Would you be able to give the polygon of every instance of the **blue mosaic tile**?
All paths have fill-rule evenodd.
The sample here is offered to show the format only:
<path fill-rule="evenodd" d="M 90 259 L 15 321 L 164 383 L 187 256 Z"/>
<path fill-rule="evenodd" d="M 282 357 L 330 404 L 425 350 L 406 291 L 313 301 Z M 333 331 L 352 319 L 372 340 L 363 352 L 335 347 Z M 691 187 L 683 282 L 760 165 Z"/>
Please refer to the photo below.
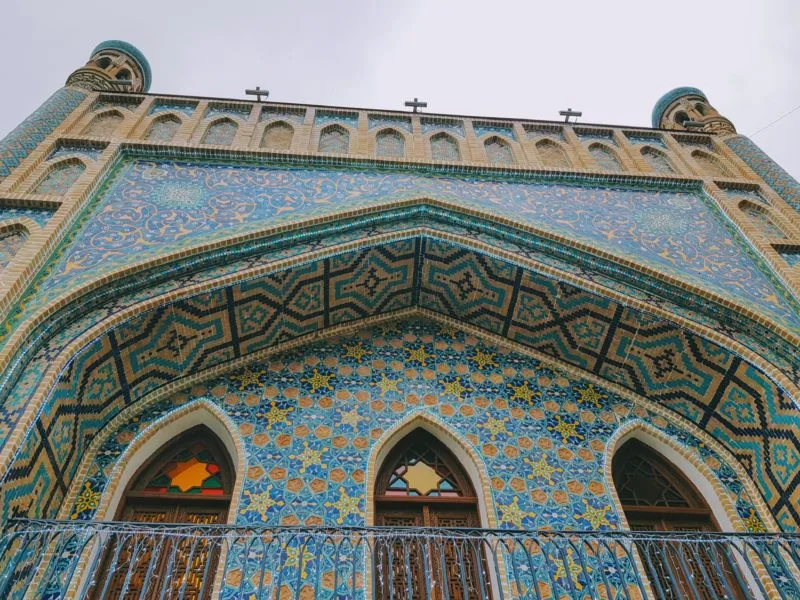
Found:
<path fill-rule="evenodd" d="M 18 208 L 4 207 L 0 206 L 0 223 L 11 221 L 24 217 L 32 220 L 37 223 L 40 227 L 44 227 L 54 213 L 54 210 L 39 208 Z"/>
<path fill-rule="evenodd" d="M 662 136 L 658 134 L 645 134 L 642 132 L 624 132 L 630 143 L 637 145 L 641 145 L 654 146 L 663 149 L 667 148 Z"/>
<path fill-rule="evenodd" d="M 25 120 L 0 141 L 0 181 L 7 176 L 37 147 L 40 142 L 60 125 L 63 121 L 86 97 L 85 93 L 74 89 L 61 88 L 57 91 Z"/>
<path fill-rule="evenodd" d="M 421 119 L 422 130 L 424 134 L 435 132 L 442 131 L 464 138 L 465 136 L 463 121 L 459 120 L 441 118 L 423 117 Z"/>
<path fill-rule="evenodd" d="M 800 210 L 800 184 L 779 165 L 775 162 L 753 142 L 745 136 L 736 136 L 726 139 L 725 143 L 759 176 L 783 199 L 796 210 Z"/>
<path fill-rule="evenodd" d="M 258 119 L 263 122 L 267 120 L 276 119 L 286 120 L 293 123 L 300 124 L 304 122 L 306 111 L 304 108 L 298 108 L 275 106 L 264 106 Z"/>
<path fill-rule="evenodd" d="M 156 115 L 168 112 L 176 113 L 180 115 L 191 116 L 197 106 L 197 102 L 185 102 L 173 100 L 158 100 L 150 107 L 149 115 Z"/>
<path fill-rule="evenodd" d="M 96 146 L 73 144 L 59 144 L 48 156 L 46 160 L 51 160 L 68 156 L 81 156 L 94 161 L 99 159 L 106 146 Z"/>
<path fill-rule="evenodd" d="M 473 128 L 477 137 L 481 138 L 486 135 L 493 134 L 501 135 L 510 140 L 516 140 L 516 136 L 512 125 L 505 123 L 499 123 L 476 121 L 473 124 Z"/>
<path fill-rule="evenodd" d="M 724 191 L 727 196 L 736 200 L 741 199 L 746 199 L 758 205 L 769 206 L 769 203 L 765 197 L 756 189 L 736 187 L 722 183 L 718 186 Z"/>
<path fill-rule="evenodd" d="M 776 249 L 783 260 L 785 260 L 790 266 L 795 267 L 800 264 L 800 247 L 778 247 Z"/>
<path fill-rule="evenodd" d="M 537 140 L 546 137 L 561 141 L 565 140 L 563 131 L 563 127 L 555 125 L 545 124 L 525 124 L 524 128 L 528 139 Z"/>
<path fill-rule="evenodd" d="M 317 126 L 322 126 L 334 123 L 340 123 L 355 129 L 358 124 L 358 113 L 353 112 L 341 111 L 317 110 L 315 114 L 314 124 Z"/>
<path fill-rule="evenodd" d="M 368 128 L 371 130 L 375 128 L 396 128 L 404 131 L 408 133 L 412 133 L 411 119 L 407 117 L 378 114 L 368 114 Z"/>
<path fill-rule="evenodd" d="M 575 127 L 574 130 L 579 139 L 584 143 L 589 144 L 592 142 L 597 141 L 614 146 L 616 146 L 616 142 L 614 139 L 612 130 L 592 129 L 583 128 L 579 127 Z"/>
<path fill-rule="evenodd" d="M 210 105 L 207 109 L 204 115 L 204 120 L 209 120 L 220 117 L 228 117 L 237 120 L 247 120 L 251 111 L 251 107 L 248 105 Z"/>

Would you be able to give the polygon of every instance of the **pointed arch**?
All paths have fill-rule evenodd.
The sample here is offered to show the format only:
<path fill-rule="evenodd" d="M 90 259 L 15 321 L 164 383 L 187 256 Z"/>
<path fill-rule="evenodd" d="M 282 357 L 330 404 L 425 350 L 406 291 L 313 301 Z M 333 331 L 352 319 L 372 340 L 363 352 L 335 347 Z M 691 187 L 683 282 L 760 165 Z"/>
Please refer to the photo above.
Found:
<path fill-rule="evenodd" d="M 10 263 L 22 247 L 28 237 L 30 232 L 22 223 L 15 222 L 8 225 L 4 225 L 0 226 L 0 273 Z"/>
<path fill-rule="evenodd" d="M 430 138 L 431 156 L 433 160 L 442 161 L 457 162 L 461 161 L 461 155 L 457 140 L 452 136 L 445 132 L 441 132 L 434 135 Z"/>
<path fill-rule="evenodd" d="M 672 174 L 676 172 L 671 162 L 665 153 L 650 146 L 645 146 L 640 150 L 641 156 L 645 159 L 655 173 Z"/>
<path fill-rule="evenodd" d="M 83 135 L 99 137 L 110 137 L 124 119 L 123 114 L 116 110 L 106 111 L 95 116 L 83 130 Z"/>
<path fill-rule="evenodd" d="M 778 224 L 771 217 L 768 210 L 747 200 L 743 200 L 738 205 L 740 210 L 745 214 L 752 225 L 757 229 L 760 234 L 769 239 L 787 239 L 786 235 Z"/>
<path fill-rule="evenodd" d="M 488 138 L 484 141 L 484 146 L 488 160 L 491 164 L 504 165 L 513 165 L 515 161 L 510 144 L 500 136 L 495 135 Z"/>
<path fill-rule="evenodd" d="M 134 440 L 119 457 L 111 472 L 95 513 L 94 520 L 109 520 L 115 515 L 125 492 L 134 477 L 158 450 L 189 429 L 201 425 L 205 426 L 221 441 L 231 460 L 233 467 L 234 482 L 227 519 L 227 523 L 235 523 L 246 469 L 246 455 L 244 443 L 237 428 L 228 415 L 213 403 L 205 399 L 192 402 L 162 416 L 139 433 Z M 148 406 L 136 406 L 136 411 L 125 411 L 116 417 L 93 439 L 90 448 L 86 453 L 65 499 L 59 518 L 69 518 L 70 512 L 103 443 L 111 436 L 116 434 L 117 428 L 133 416 L 142 412 Z"/>
<path fill-rule="evenodd" d="M 405 158 L 405 138 L 398 130 L 391 128 L 386 128 L 377 133 L 375 144 L 375 153 L 377 157 L 392 158 Z"/>
<path fill-rule="evenodd" d="M 322 153 L 332 153 L 345 154 L 349 151 L 350 135 L 348 130 L 343 126 L 336 124 L 332 124 L 322 129 L 319 140 L 318 151 Z"/>
<path fill-rule="evenodd" d="M 560 144 L 548 138 L 544 138 L 536 143 L 536 148 L 542 163 L 545 168 L 559 169 L 566 168 L 572 168 L 572 164 L 566 153 Z"/>
<path fill-rule="evenodd" d="M 424 412 L 416 412 L 411 414 L 388 430 L 377 440 L 373 447 L 368 460 L 367 471 L 366 525 L 370 526 L 375 525 L 375 482 L 381 467 L 397 444 L 415 430 L 420 429 L 435 437 L 459 462 L 468 476 L 478 498 L 478 508 L 482 527 L 497 528 L 497 519 L 491 493 L 491 481 L 483 460 L 478 453 L 457 434 L 441 421 Z"/>
<path fill-rule="evenodd" d="M 723 165 L 719 159 L 711 154 L 700 150 L 694 150 L 691 155 L 697 164 L 704 173 L 714 176 L 726 177 L 730 177 L 731 175 L 727 168 Z"/>
<path fill-rule="evenodd" d="M 45 194 L 62 195 L 68 192 L 71 187 L 85 170 L 85 164 L 80 159 L 74 158 L 69 158 L 51 166 L 33 187 L 32 193 Z"/>
<path fill-rule="evenodd" d="M 150 141 L 164 143 L 171 141 L 174 136 L 182 125 L 182 121 L 179 117 L 172 113 L 168 113 L 158 117 L 152 121 L 143 139 Z"/>
<path fill-rule="evenodd" d="M 589 153 L 601 169 L 610 172 L 621 172 L 623 169 L 616 152 L 604 144 L 598 143 L 592 143 L 588 149 Z"/>
<path fill-rule="evenodd" d="M 207 128 L 200 143 L 205 144 L 227 146 L 231 145 L 238 129 L 238 124 L 231 118 L 225 117 L 212 122 Z"/>
<path fill-rule="evenodd" d="M 290 124 L 285 121 L 280 120 L 268 124 L 264 129 L 260 142 L 260 147 L 268 149 L 286 151 L 290 148 L 294 133 L 294 129 Z"/>

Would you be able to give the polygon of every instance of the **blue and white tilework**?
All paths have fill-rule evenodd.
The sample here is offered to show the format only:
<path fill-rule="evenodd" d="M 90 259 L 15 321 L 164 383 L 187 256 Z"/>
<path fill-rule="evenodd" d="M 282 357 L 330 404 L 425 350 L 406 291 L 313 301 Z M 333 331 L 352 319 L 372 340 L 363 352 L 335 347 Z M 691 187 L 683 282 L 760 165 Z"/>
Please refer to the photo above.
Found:
<path fill-rule="evenodd" d="M 153 104 L 148 115 L 157 115 L 167 112 L 171 112 L 186 116 L 191 116 L 195 109 L 197 104 L 193 102 L 181 102 L 174 100 L 161 100 L 153 103 Z"/>
<path fill-rule="evenodd" d="M 298 108 L 275 106 L 266 106 L 262 108 L 259 119 L 261 122 L 274 119 L 285 120 L 297 124 L 302 124 L 305 117 L 306 109 L 302 108 Z"/>
<path fill-rule="evenodd" d="M 352 112 L 339 111 L 317 110 L 315 116 L 314 124 L 318 126 L 324 126 L 333 123 L 339 123 L 353 128 L 357 127 L 358 121 L 358 113 Z"/>
<path fill-rule="evenodd" d="M 436 118 L 429 118 L 423 117 L 421 120 L 422 130 L 424 134 L 442 131 L 464 138 L 465 136 L 465 132 L 463 122 L 459 120 Z"/>
<path fill-rule="evenodd" d="M 368 128 L 371 130 L 377 128 L 396 128 L 404 131 L 407 133 L 411 133 L 412 129 L 411 124 L 411 119 L 407 117 L 378 114 L 370 114 L 368 117 Z"/>
<path fill-rule="evenodd" d="M 504 137 L 509 140 L 517 140 L 512 125 L 507 123 L 499 123 L 475 121 L 473 124 L 473 128 L 476 135 L 479 138 L 492 134 L 499 135 Z"/>
<path fill-rule="evenodd" d="M 55 211 L 43 208 L 18 208 L 4 207 L 0 206 L 0 224 L 17 220 L 24 217 L 32 220 L 37 223 L 40 227 L 44 227 Z"/>

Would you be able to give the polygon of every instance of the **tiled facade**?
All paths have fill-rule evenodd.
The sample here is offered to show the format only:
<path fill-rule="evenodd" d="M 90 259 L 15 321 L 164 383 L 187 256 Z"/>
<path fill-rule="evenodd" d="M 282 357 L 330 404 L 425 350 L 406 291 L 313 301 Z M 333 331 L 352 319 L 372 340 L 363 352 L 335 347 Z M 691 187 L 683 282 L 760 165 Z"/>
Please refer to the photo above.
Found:
<path fill-rule="evenodd" d="M 343 526 L 369 524 L 374 452 L 390 432 L 415 417 L 461 444 L 487 477 L 480 484 L 490 523 L 501 528 L 620 529 L 622 516 L 607 472 L 616 437 L 637 426 L 671 446 L 704 472 L 738 530 L 800 528 L 800 355 L 797 184 L 743 137 L 632 128 L 533 122 L 90 91 L 64 88 L 0 144 L 0 266 L 0 413 L 0 504 L 3 523 L 12 516 L 95 518 L 126 448 L 192 402 L 213 405 L 235 432 L 244 454 L 235 520 L 246 524 Z"/>

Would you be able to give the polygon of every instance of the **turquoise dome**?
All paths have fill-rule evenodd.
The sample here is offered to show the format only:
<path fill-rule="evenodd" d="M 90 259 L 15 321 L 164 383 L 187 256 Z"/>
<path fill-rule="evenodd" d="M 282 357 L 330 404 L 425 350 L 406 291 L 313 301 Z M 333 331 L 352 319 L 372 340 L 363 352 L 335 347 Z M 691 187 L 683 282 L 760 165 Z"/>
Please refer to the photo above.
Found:
<path fill-rule="evenodd" d="M 682 96 L 694 95 L 699 96 L 707 101 L 705 94 L 697 88 L 691 87 L 678 87 L 664 94 L 657 102 L 653 110 L 651 119 L 652 127 L 656 128 L 660 127 L 660 123 L 664 113 L 670 104 Z"/>
<path fill-rule="evenodd" d="M 143 74 L 143 92 L 149 91 L 152 75 L 149 63 L 143 54 L 134 46 L 127 42 L 119 40 L 107 40 L 97 45 L 92 52 L 91 57 L 103 50 L 116 50 L 125 53 L 135 61 L 140 67 Z"/>

